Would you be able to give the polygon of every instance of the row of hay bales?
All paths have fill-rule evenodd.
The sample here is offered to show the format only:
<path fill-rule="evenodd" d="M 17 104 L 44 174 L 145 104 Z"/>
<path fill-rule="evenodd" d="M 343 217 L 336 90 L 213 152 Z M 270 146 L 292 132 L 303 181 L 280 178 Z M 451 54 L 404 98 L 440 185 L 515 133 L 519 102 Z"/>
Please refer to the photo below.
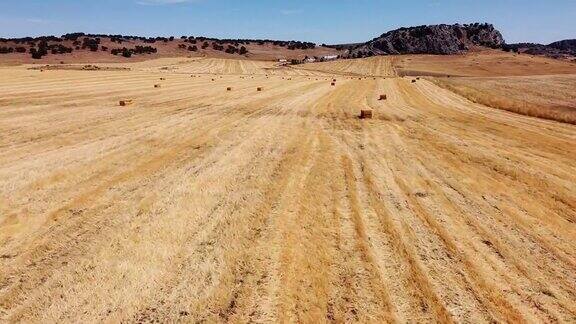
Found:
<path fill-rule="evenodd" d="M 372 110 L 361 110 L 360 119 L 371 119 L 373 116 Z M 126 99 L 124 100 L 120 100 L 119 105 L 122 106 L 127 106 L 133 104 L 133 99 Z M 384 94 L 379 97 L 379 101 L 387 100 L 387 95 Z M 336 86 L 337 78 L 333 78 L 330 86 Z M 264 87 L 258 87 L 255 89 L 259 92 L 263 91 Z M 153 88 L 161 88 L 161 84 L 155 84 Z M 225 91 L 231 91 L 234 89 L 231 87 L 227 87 Z M 414 83 L 421 78 L 417 78 L 412 80 L 412 83 Z M 162 77 L 161 76 L 160 80 L 165 82 L 166 78 Z M 200 76 L 191 75 L 192 78 Z M 215 78 L 212 78 L 213 83 L 215 80 Z M 267 79 L 270 76 L 265 75 Z M 244 77 L 242 76 L 239 78 L 244 79 Z M 220 76 L 220 80 L 224 77 Z M 292 78 L 288 78 L 288 80 L 292 80 Z M 317 82 L 320 79 L 316 78 Z M 282 79 L 286 79 L 283 76 Z M 308 80 L 312 80 L 309 77 Z M 359 80 L 363 80 L 360 77 Z M 250 77 L 253 79 L 255 77 Z"/>
<path fill-rule="evenodd" d="M 362 119 L 372 119 L 373 117 L 373 110 L 363 109 L 360 111 L 360 115 L 359 118 Z M 387 95 L 385 94 L 381 94 L 379 97 L 379 101 L 383 101 L 387 100 Z"/>
<path fill-rule="evenodd" d="M 133 99 L 124 99 L 119 101 L 119 106 L 123 106 L 122 107 L 131 105 L 135 102 L 134 101 Z M 265 89 L 262 87 L 258 87 L 255 89 L 259 92 L 263 91 Z M 161 88 L 161 84 L 154 84 L 154 88 Z M 231 91 L 234 89 L 231 87 L 227 87 L 226 89 L 227 91 Z M 163 77 L 160 78 L 161 81 L 165 81 L 167 79 Z M 192 75 L 191 77 L 200 77 L 198 76 Z M 211 81 L 215 81 L 214 77 Z M 220 77 L 221 79 L 223 78 L 221 77 Z"/>

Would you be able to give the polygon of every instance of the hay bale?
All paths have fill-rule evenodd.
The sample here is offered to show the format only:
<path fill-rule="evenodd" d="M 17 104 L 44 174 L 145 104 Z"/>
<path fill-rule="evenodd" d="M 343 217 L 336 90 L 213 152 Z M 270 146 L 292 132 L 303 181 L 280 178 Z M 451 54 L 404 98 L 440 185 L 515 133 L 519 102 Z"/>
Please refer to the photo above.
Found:
<path fill-rule="evenodd" d="M 384 95 L 380 95 L 379 100 L 383 101 L 381 100 L 387 100 L 387 95 L 383 94 Z"/>
<path fill-rule="evenodd" d="M 232 87 L 227 87 L 227 91 L 232 91 Z"/>
<path fill-rule="evenodd" d="M 124 99 L 126 100 L 120 100 L 119 103 L 120 106 L 127 106 L 133 104 L 133 100 L 129 99 Z"/>
<path fill-rule="evenodd" d="M 264 90 L 263 89 L 262 87 L 258 87 L 257 90 L 258 91 L 260 92 Z"/>
<path fill-rule="evenodd" d="M 337 83 L 333 82 L 332 81 L 331 86 L 335 86 L 336 84 Z"/>
<path fill-rule="evenodd" d="M 163 77 L 161 77 L 161 78 L 159 79 L 163 81 L 167 79 Z"/>
<path fill-rule="evenodd" d="M 156 84 L 155 83 L 154 88 L 161 88 L 161 85 L 160 84 Z"/>
<path fill-rule="evenodd" d="M 371 119 L 373 118 L 373 114 L 372 110 L 361 110 L 360 117 L 360 119 Z"/>

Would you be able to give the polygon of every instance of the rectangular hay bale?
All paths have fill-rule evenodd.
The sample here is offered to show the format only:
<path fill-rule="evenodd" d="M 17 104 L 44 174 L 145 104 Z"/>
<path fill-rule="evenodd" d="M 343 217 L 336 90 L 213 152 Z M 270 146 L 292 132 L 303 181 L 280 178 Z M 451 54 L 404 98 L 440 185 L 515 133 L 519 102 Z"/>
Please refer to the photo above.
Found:
<path fill-rule="evenodd" d="M 373 118 L 373 114 L 372 110 L 361 110 L 360 117 L 360 119 L 371 119 Z"/>
<path fill-rule="evenodd" d="M 127 106 L 133 104 L 133 100 L 129 99 L 125 99 L 127 100 L 121 100 L 119 101 L 119 105 L 125 107 L 123 106 Z"/>

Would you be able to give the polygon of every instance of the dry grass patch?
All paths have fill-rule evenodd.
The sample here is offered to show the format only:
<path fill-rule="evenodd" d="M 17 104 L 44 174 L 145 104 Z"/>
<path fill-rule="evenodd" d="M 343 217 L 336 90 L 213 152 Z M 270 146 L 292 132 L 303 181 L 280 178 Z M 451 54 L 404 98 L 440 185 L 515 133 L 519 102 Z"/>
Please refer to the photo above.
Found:
<path fill-rule="evenodd" d="M 489 78 L 440 78 L 434 79 L 435 83 L 476 103 L 529 116 L 553 120 L 566 123 L 576 124 L 576 75 L 567 75 L 565 76 L 543 76 L 521 77 Z"/>

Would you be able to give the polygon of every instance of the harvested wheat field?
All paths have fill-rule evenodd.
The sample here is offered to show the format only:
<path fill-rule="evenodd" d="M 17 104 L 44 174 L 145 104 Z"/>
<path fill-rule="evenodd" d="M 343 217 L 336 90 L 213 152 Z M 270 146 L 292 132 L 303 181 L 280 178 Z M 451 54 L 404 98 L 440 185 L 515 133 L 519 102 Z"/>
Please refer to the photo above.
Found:
<path fill-rule="evenodd" d="M 318 71 L 299 69 L 289 66 L 280 66 L 277 62 L 265 61 L 241 60 L 214 58 L 166 58 L 152 61 L 130 64 L 131 68 L 144 72 L 166 72 L 178 74 L 215 75 L 241 75 L 254 77 L 257 76 L 269 76 L 273 75 L 286 76 L 304 76 L 327 77 L 332 75 L 322 71 Z M 105 64 L 108 68 L 114 67 L 118 68 L 124 66 L 113 63 Z"/>
<path fill-rule="evenodd" d="M 391 61 L 381 58 L 358 62 L 336 62 L 319 69 L 282 69 L 292 80 L 264 73 L 271 63 L 198 59 L 174 63 L 176 69 L 159 69 L 170 62 L 137 63 L 128 71 L 37 71 L 19 67 L 1 68 L 0 88 L 0 321 L 13 322 L 416 322 L 576 322 L 576 126 L 512 113 L 476 104 L 429 81 L 395 77 Z M 357 71 L 390 77 L 360 80 L 340 77 Z M 358 119 L 361 109 L 373 110 L 373 119 Z M 341 71 L 328 79 L 309 77 L 334 71 Z M 131 105 L 120 107 L 119 100 L 133 100 Z M 190 73 L 212 73 L 191 78 Z"/>
<path fill-rule="evenodd" d="M 361 59 L 351 59 L 338 61 L 328 62 L 311 63 L 300 66 L 298 68 L 303 70 L 321 72 L 347 76 L 368 76 L 387 77 L 397 75 L 394 66 L 394 62 L 392 59 L 380 56 Z"/>

